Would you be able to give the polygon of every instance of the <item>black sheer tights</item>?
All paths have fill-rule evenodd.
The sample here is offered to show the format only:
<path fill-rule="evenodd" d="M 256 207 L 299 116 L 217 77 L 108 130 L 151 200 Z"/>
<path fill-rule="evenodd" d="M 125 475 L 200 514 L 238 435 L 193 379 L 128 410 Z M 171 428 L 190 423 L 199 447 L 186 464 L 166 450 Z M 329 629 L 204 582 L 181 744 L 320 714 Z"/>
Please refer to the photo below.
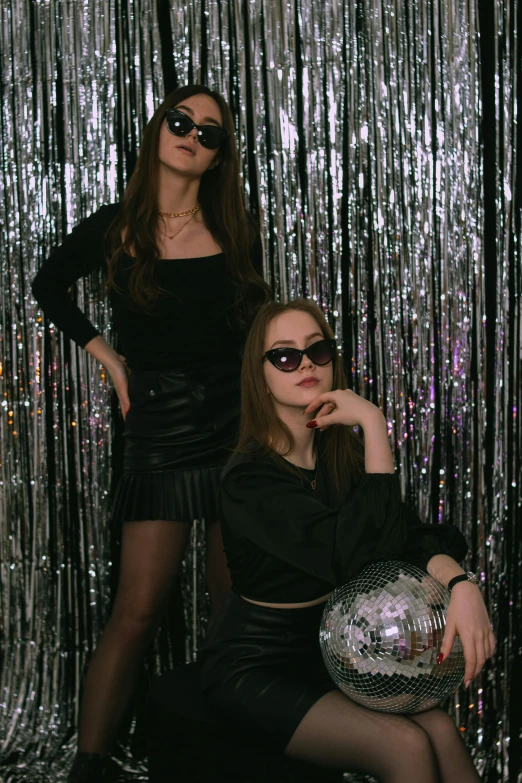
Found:
<path fill-rule="evenodd" d="M 84 685 L 79 726 L 79 751 L 106 755 L 109 750 L 131 698 L 143 656 L 156 631 L 173 587 L 190 532 L 190 523 L 163 521 L 127 522 L 123 527 L 120 579 L 112 614 L 90 663 Z M 207 567 L 212 604 L 219 603 L 229 586 L 228 575 L 223 559 L 221 538 L 216 529 L 218 522 L 208 527 L 208 545 L 209 561 Z"/>
<path fill-rule="evenodd" d="M 452 719 L 440 709 L 435 709 L 410 717 L 380 713 L 363 708 L 338 692 L 331 692 L 318 701 L 309 711 L 295 732 L 286 749 L 287 755 L 322 766 L 372 775 L 381 783 L 407 783 L 421 780 L 425 783 L 475 783 L 480 780 L 470 756 Z"/>

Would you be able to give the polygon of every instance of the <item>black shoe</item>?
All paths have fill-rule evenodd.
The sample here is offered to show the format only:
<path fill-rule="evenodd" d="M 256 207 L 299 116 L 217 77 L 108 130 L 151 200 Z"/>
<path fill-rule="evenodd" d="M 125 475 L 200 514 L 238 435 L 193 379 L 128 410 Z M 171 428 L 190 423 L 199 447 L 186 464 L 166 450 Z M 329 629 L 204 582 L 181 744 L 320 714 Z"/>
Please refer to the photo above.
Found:
<path fill-rule="evenodd" d="M 93 753 L 78 752 L 68 776 L 67 783 L 100 783 L 104 780 L 105 760 L 99 754 Z"/>

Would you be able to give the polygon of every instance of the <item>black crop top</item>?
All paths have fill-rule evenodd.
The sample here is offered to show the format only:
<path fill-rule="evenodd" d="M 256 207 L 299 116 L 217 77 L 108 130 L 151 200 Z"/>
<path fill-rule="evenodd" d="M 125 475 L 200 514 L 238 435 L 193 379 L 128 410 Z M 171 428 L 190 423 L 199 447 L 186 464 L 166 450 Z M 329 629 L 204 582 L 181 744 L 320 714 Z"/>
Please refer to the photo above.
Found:
<path fill-rule="evenodd" d="M 211 256 L 161 261 L 158 266 L 158 281 L 168 295 L 160 297 L 154 316 L 130 307 L 128 293 L 129 267 L 133 260 L 127 256 L 128 264 L 122 263 L 115 281 L 121 291 L 111 290 L 109 294 L 113 321 L 120 343 L 119 348 L 126 358 L 130 368 L 137 370 L 166 370 L 215 361 L 222 355 L 225 345 L 228 358 L 239 356 L 243 336 L 231 327 L 228 315 L 236 295 L 236 288 L 227 275 L 226 255 L 222 253 Z M 120 208 L 120 204 L 104 205 L 76 227 L 42 265 L 32 285 L 33 294 L 46 316 L 67 336 L 83 347 L 100 333 L 68 294 L 73 283 L 99 269 L 107 270 L 103 247 L 105 235 Z M 252 262 L 257 272 L 262 276 L 262 249 L 260 238 L 252 250 Z"/>
<path fill-rule="evenodd" d="M 347 493 L 341 506 L 333 504 L 334 490 L 319 462 L 317 473 L 317 486 L 314 491 L 305 475 L 287 469 L 269 456 L 253 454 L 235 454 L 225 469 L 220 487 L 219 497 L 223 538 L 234 591 L 250 599 L 271 603 L 296 603 L 314 600 L 347 581 L 369 562 L 388 559 L 403 559 L 424 569 L 432 556 L 445 553 L 460 562 L 467 553 L 466 541 L 458 529 L 446 524 L 423 524 L 412 510 L 402 503 L 398 479 L 394 474 L 365 474 L 354 488 Z"/>

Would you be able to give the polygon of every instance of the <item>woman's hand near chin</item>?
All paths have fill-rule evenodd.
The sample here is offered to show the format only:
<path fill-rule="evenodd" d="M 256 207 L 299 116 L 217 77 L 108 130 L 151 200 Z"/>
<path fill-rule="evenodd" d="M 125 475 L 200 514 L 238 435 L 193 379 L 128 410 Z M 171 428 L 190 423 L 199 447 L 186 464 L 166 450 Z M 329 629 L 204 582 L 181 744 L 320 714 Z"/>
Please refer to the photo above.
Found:
<path fill-rule="evenodd" d="M 347 426 L 355 426 L 359 425 L 364 427 L 370 422 L 375 419 L 383 418 L 383 414 L 378 407 L 349 389 L 332 391 L 324 393 L 312 400 L 305 410 L 304 414 L 310 414 L 320 408 L 313 422 L 308 422 L 323 430 L 335 424 L 341 424 Z"/>
<path fill-rule="evenodd" d="M 394 468 L 388 438 L 386 421 L 380 409 L 369 401 L 350 390 L 346 389 L 323 393 L 310 402 L 303 413 L 310 414 L 319 409 L 315 419 L 305 425 L 311 428 L 317 427 L 322 431 L 327 429 L 334 425 L 355 426 L 361 426 L 364 431 L 365 453 L 365 469 L 367 473 L 394 473 Z"/>

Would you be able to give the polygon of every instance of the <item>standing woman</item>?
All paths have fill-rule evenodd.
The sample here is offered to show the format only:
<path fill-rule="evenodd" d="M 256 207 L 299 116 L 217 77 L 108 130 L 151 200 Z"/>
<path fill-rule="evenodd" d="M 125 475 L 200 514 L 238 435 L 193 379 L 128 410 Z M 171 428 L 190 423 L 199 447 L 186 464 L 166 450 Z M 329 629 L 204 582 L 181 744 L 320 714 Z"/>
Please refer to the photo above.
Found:
<path fill-rule="evenodd" d="M 260 275 L 262 269 L 259 230 L 244 209 L 232 115 L 222 96 L 206 87 L 195 85 L 179 88 L 166 98 L 145 129 L 138 161 L 121 203 L 103 207 L 77 226 L 44 264 L 33 282 L 32 292 L 47 317 L 107 368 L 117 393 L 125 421 L 124 471 L 113 505 L 113 521 L 123 524 L 120 579 L 112 615 L 90 663 L 84 686 L 79 732 L 79 751 L 69 777 L 70 783 L 102 780 L 106 757 L 133 692 L 141 659 L 155 632 L 174 583 L 194 518 L 207 520 L 208 582 L 213 614 L 220 608 L 229 585 L 216 506 L 216 492 L 222 468 L 236 442 L 240 399 L 240 359 L 243 342 L 258 305 L 271 296 Z M 105 269 L 114 324 L 123 356 L 113 350 L 67 294 L 72 283 L 100 268 Z"/>

